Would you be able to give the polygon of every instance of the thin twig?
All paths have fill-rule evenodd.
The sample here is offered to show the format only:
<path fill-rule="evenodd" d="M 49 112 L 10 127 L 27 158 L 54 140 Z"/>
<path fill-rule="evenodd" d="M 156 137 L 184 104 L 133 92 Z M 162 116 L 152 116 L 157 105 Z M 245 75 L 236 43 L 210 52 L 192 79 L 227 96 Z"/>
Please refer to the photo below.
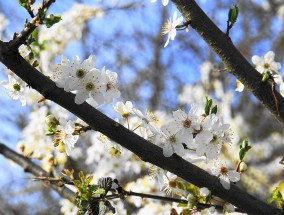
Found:
<path fill-rule="evenodd" d="M 14 51 L 18 50 L 19 47 L 23 44 L 24 44 L 29 35 L 35 30 L 38 26 L 37 22 L 39 21 L 39 13 L 37 13 L 37 14 L 27 25 L 22 31 L 23 32 L 18 33 L 14 39 L 9 42 L 9 48 Z M 51 4 L 55 2 L 55 0 L 45 0 L 47 1 L 43 1 L 42 5 L 37 9 L 39 10 L 43 10 L 48 9 L 51 5 Z"/>

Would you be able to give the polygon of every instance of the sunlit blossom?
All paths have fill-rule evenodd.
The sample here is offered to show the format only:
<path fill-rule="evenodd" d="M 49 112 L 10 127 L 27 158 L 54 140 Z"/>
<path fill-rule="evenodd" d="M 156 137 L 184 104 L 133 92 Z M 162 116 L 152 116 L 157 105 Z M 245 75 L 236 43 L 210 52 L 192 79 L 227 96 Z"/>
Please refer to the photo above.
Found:
<path fill-rule="evenodd" d="M 235 171 L 236 170 L 229 170 L 225 164 L 217 160 L 214 163 L 214 169 L 213 167 L 210 171 L 211 174 L 216 176 L 219 177 L 220 181 L 220 182 L 225 189 L 230 189 L 230 182 L 236 182 L 240 180 L 240 173 Z"/>
<path fill-rule="evenodd" d="M 177 18 L 177 11 L 175 11 L 173 15 L 173 18 L 169 18 L 165 24 L 163 25 L 162 29 L 161 34 L 164 35 L 168 34 L 168 37 L 166 42 L 164 46 L 165 48 L 169 43 L 170 39 L 173 40 L 175 39 L 176 33 L 176 26 L 180 25 L 182 23 L 183 19 L 183 17 L 181 17 Z"/>
<path fill-rule="evenodd" d="M 281 67 L 281 64 L 277 62 L 274 61 L 275 55 L 276 54 L 272 51 L 270 51 L 265 54 L 266 55 L 259 57 L 261 56 L 254 55 L 252 58 L 253 65 L 254 63 L 256 67 L 256 70 L 262 74 L 265 72 L 269 71 L 270 72 L 273 74 L 278 73 L 278 71 Z"/>

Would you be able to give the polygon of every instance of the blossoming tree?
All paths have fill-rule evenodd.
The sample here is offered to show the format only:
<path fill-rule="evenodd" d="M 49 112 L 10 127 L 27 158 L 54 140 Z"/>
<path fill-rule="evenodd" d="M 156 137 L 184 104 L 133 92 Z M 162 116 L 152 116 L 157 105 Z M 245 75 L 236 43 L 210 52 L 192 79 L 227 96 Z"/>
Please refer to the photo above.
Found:
<path fill-rule="evenodd" d="M 6 79 L 1 82 L 4 89 L 13 100 L 19 100 L 23 106 L 28 105 L 31 109 L 28 122 L 22 130 L 21 140 L 18 144 L 18 153 L 4 144 L 0 144 L 0 152 L 7 158 L 12 160 L 34 175 L 32 179 L 42 181 L 61 195 L 62 213 L 116 214 L 198 214 L 238 213 L 257 214 L 281 214 L 283 209 L 282 187 L 281 178 L 272 182 L 269 193 L 269 204 L 262 200 L 268 196 L 260 195 L 264 190 L 254 171 L 254 165 L 261 169 L 257 155 L 262 154 L 263 160 L 271 158 L 281 168 L 281 148 L 282 136 L 280 132 L 271 134 L 263 142 L 255 145 L 253 135 L 247 140 L 249 126 L 242 119 L 254 105 L 247 104 L 238 114 L 235 110 L 234 97 L 242 97 L 234 91 L 244 94 L 243 98 L 252 98 L 245 92 L 247 88 L 271 113 L 280 123 L 284 122 L 283 80 L 280 73 L 281 63 L 277 62 L 274 51 L 251 56 L 252 65 L 235 47 L 233 34 L 240 13 L 238 5 L 226 7 L 226 28 L 223 32 L 213 23 L 195 1 L 157 1 L 148 1 L 148 7 L 158 7 L 163 17 L 169 7 L 175 8 L 172 16 L 163 22 L 161 34 L 166 37 L 166 42 L 162 45 L 160 32 L 154 41 L 156 59 L 149 66 L 154 72 L 143 71 L 145 80 L 149 76 L 153 78 L 152 98 L 149 103 L 149 107 L 144 110 L 135 105 L 135 98 L 127 100 L 127 89 L 119 81 L 121 72 L 115 72 L 105 66 L 99 67 L 100 59 L 92 53 L 83 59 L 77 56 L 67 57 L 63 53 L 69 42 L 80 39 L 87 30 L 86 21 L 95 18 L 101 18 L 110 11 L 127 10 L 134 4 L 124 4 L 113 7 L 95 7 L 78 4 L 62 15 L 54 15 L 51 6 L 62 3 L 46 0 L 37 5 L 35 1 L 22 0 L 18 2 L 28 13 L 31 17 L 26 20 L 22 31 L 14 34 L 14 38 L 8 38 L 8 42 L 0 41 L 0 60 L 5 66 Z M 176 45 L 178 35 L 190 35 L 195 30 L 223 62 L 215 65 L 208 60 L 200 66 L 201 80 L 199 84 L 185 86 L 178 97 L 178 105 L 169 112 L 160 111 L 157 101 L 161 101 L 162 84 L 169 83 L 161 65 L 161 53 Z M 228 87 L 225 71 L 234 75 L 237 79 L 236 87 Z M 278 4 L 280 20 L 283 5 Z M 272 157 L 273 150 L 278 150 L 278 157 Z M 122 50 L 118 52 L 128 52 L 132 48 Z M 265 171 L 269 180 L 271 172 Z M 110 67 L 121 69 L 118 64 Z M 262 123 L 269 123 L 267 119 L 262 119 Z M 172 101 L 165 96 L 166 103 Z M 199 36 L 195 35 L 193 40 L 198 40 Z M 173 65 L 179 67 L 181 61 Z M 255 123 L 255 127 L 262 126 Z"/>

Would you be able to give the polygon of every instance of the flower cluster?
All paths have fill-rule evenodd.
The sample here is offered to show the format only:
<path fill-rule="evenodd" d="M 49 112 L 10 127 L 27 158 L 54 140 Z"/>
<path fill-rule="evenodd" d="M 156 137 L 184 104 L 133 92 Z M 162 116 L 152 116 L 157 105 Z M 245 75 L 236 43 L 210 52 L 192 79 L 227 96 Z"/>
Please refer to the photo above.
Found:
<path fill-rule="evenodd" d="M 71 63 L 66 57 L 62 57 L 61 63 L 56 66 L 56 70 L 54 74 L 53 78 L 57 86 L 63 88 L 68 92 L 73 92 L 76 94 L 75 99 L 75 104 L 81 104 L 88 99 L 88 102 L 96 106 L 105 103 L 110 103 L 114 99 L 120 97 L 120 92 L 118 88 L 117 77 L 117 73 L 109 71 L 104 68 L 101 70 L 94 68 L 95 60 L 95 56 L 91 56 L 80 64 L 80 60 L 78 56 L 74 56 Z"/>
<path fill-rule="evenodd" d="M 220 154 L 223 144 L 231 142 L 231 135 L 228 124 L 224 124 L 223 120 L 215 114 L 211 114 L 205 117 L 202 114 L 201 108 L 197 106 L 192 106 L 188 113 L 182 110 L 178 110 L 173 112 L 173 121 L 161 127 L 161 130 L 155 139 L 155 143 L 163 147 L 163 152 L 166 157 L 168 157 L 175 153 L 180 156 L 184 156 L 189 151 L 195 151 L 197 156 L 205 156 L 209 160 L 215 159 Z"/>
<path fill-rule="evenodd" d="M 204 161 L 204 160 L 216 162 L 223 146 L 226 143 L 230 143 L 232 134 L 229 128 L 229 124 L 225 124 L 220 116 L 217 115 L 213 107 L 210 112 L 209 110 L 212 104 L 212 100 L 206 100 L 211 104 L 208 110 L 204 114 L 202 106 L 192 105 L 190 111 L 178 110 L 173 112 L 173 119 L 159 127 L 158 124 L 158 118 L 152 113 L 148 109 L 144 115 L 140 110 L 133 108 L 133 104 L 129 101 L 125 103 L 121 102 L 117 102 L 113 109 L 122 116 L 126 120 L 129 130 L 132 126 L 128 125 L 131 123 L 130 116 L 131 114 L 140 119 L 135 123 L 133 131 L 134 131 L 138 128 L 145 128 L 148 132 L 146 136 L 140 135 L 149 139 L 149 140 L 162 147 L 164 156 L 169 157 L 173 155 L 174 153 L 192 162 Z M 218 174 L 213 174 L 219 177 L 224 188 L 229 189 L 230 185 L 229 181 L 235 182 L 239 180 L 238 173 L 235 171 L 222 168 L 222 172 Z M 167 175 L 166 171 L 159 170 L 154 172 L 153 175 L 156 175 L 160 182 L 160 186 L 163 187 L 167 184 L 163 178 Z M 236 177 L 234 178 L 231 177 L 231 172 Z"/>

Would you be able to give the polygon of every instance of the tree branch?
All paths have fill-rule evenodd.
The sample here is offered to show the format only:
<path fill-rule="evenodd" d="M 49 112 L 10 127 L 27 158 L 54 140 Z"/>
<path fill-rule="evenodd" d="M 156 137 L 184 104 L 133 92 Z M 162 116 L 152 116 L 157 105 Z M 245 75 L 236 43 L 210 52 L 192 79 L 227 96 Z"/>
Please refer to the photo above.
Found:
<path fill-rule="evenodd" d="M 192 28 L 196 30 L 203 39 L 221 59 L 227 69 L 231 73 L 243 83 L 258 99 L 274 116 L 275 118 L 283 124 L 284 122 L 284 98 L 277 92 L 275 92 L 275 96 L 278 102 L 279 112 L 279 116 L 278 114 L 276 105 L 273 99 L 273 93 L 271 89 L 271 85 L 267 82 L 261 82 L 262 75 L 258 72 L 252 66 L 237 49 L 233 44 L 230 38 L 216 26 L 202 10 L 195 1 L 191 0 L 171 0 L 177 7 L 187 21 L 191 20 L 190 24 Z"/>
<path fill-rule="evenodd" d="M 55 83 L 38 71 L 22 58 L 18 52 L 9 49 L 8 44 L 0 41 L 0 61 L 16 74 L 30 86 L 42 94 L 46 98 L 58 104 L 68 110 L 91 126 L 92 129 L 100 132 L 134 153 L 142 159 L 143 161 L 148 162 L 167 170 L 173 173 L 187 181 L 199 187 L 206 187 L 215 195 L 234 205 L 244 211 L 250 214 L 257 214 L 274 215 L 281 214 L 280 210 L 259 200 L 243 191 L 234 184 L 231 185 L 231 189 L 229 190 L 224 189 L 220 183 L 218 178 L 209 174 L 204 170 L 199 168 L 183 159 L 175 154 L 170 157 L 165 157 L 162 152 L 161 148 L 149 142 L 108 117 L 85 102 L 80 105 L 75 104 L 74 99 L 75 95 L 64 91 L 63 89 L 56 87 Z"/>
<path fill-rule="evenodd" d="M 16 51 L 22 44 L 24 44 L 29 35 L 37 28 L 39 24 L 37 23 L 39 20 L 39 12 L 27 25 L 22 31 L 21 33 L 15 35 L 17 36 L 11 41 L 10 40 L 9 48 Z M 41 10 L 48 9 L 51 5 L 51 4 L 55 2 L 55 0 L 44 0 L 42 4 L 39 8 L 38 10 L 41 9 Z"/>
<path fill-rule="evenodd" d="M 22 167 L 25 172 L 28 172 L 34 175 L 39 177 L 44 176 L 48 177 L 50 175 L 40 167 L 34 163 L 29 159 L 17 153 L 10 149 L 6 146 L 4 144 L 0 143 L 0 154 L 13 161 Z M 75 200 L 76 196 L 75 193 L 70 190 L 66 187 L 59 187 L 54 184 L 47 182 L 46 182 L 52 189 L 56 191 L 59 195 L 75 204 Z"/>

